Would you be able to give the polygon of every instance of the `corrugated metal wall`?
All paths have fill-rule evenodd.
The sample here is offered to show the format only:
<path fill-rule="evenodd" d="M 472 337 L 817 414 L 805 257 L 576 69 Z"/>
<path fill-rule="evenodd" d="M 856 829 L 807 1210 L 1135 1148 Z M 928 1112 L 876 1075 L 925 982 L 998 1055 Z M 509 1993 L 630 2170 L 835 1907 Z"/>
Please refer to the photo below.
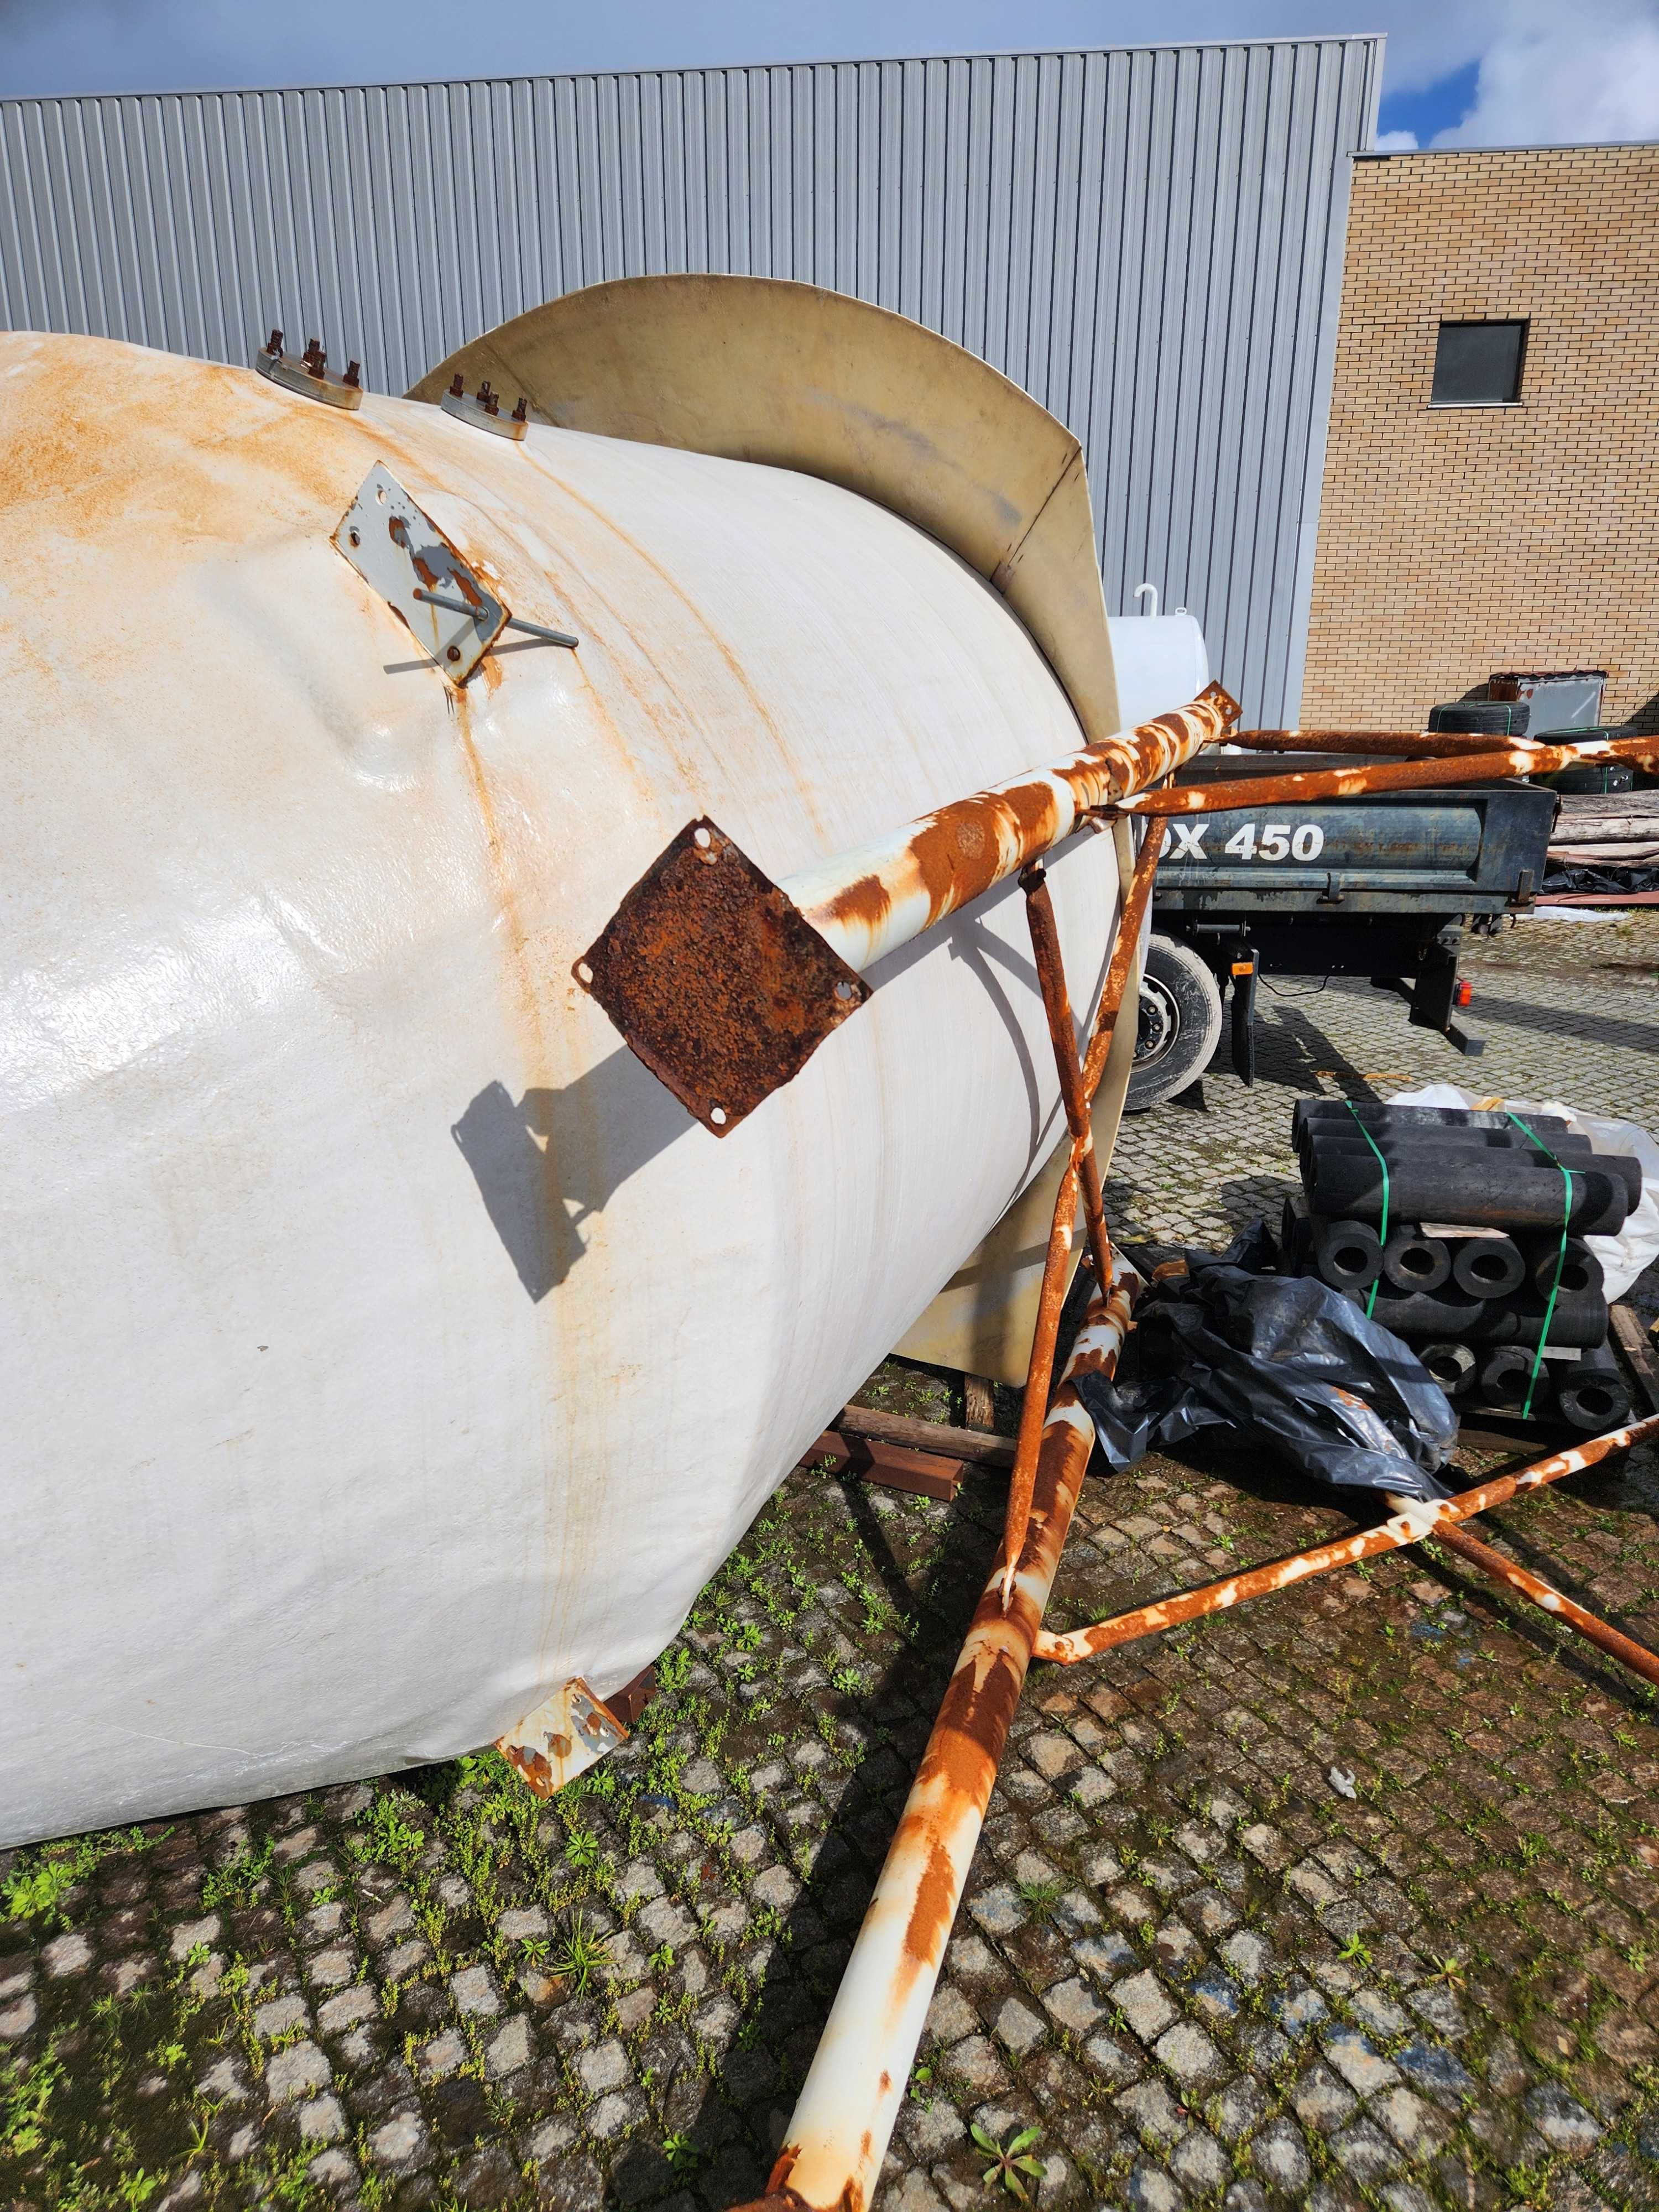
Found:
<path fill-rule="evenodd" d="M 1382 40 L 1358 38 L 896 62 L 825 64 L 343 88 L 0 101 L 0 318 L 7 326 L 103 333 L 193 355 L 243 362 L 272 324 L 359 358 L 372 387 L 398 392 L 465 339 L 559 292 L 623 275 L 701 269 L 794 277 L 854 293 L 922 321 L 986 357 L 1072 425 L 1087 453 L 1109 606 L 1118 611 L 1143 577 L 1204 620 L 1217 668 L 1256 716 L 1293 719 L 1300 684 L 1352 153 L 1370 143 L 1380 82 Z"/>

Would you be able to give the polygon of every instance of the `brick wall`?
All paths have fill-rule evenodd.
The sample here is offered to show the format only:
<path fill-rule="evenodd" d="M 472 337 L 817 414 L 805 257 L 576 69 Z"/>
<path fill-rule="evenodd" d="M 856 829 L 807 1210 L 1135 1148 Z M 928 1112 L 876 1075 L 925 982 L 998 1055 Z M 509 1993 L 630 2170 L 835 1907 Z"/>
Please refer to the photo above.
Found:
<path fill-rule="evenodd" d="M 1456 698 L 1495 670 L 1596 665 L 1608 669 L 1608 716 L 1659 727 L 1659 147 L 1630 146 L 1398 155 L 1356 162 L 1301 720 L 1304 726 L 1415 726 L 1431 702 Z M 1429 404 L 1439 321 L 1517 318 L 1530 324 L 1518 405 L 1435 410 Z"/>

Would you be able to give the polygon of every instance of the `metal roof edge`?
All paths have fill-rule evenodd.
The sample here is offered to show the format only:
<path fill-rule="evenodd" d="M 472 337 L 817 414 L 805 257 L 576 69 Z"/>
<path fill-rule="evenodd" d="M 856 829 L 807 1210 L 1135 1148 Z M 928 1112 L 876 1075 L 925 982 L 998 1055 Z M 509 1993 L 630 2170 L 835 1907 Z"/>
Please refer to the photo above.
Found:
<path fill-rule="evenodd" d="M 739 61 L 659 64 L 567 70 L 528 70 L 459 77 L 414 77 L 313 82 L 112 88 L 97 91 L 0 94 L 0 108 L 82 100 L 217 98 L 353 92 L 463 88 L 476 85 L 590 81 L 732 73 L 748 70 L 1032 59 L 1268 48 L 1295 48 L 1386 43 L 1387 33 L 1380 31 L 1243 39 L 1225 38 L 1096 46 L 1022 47 L 915 54 L 864 54 Z"/>
<path fill-rule="evenodd" d="M 1402 149 L 1368 149 L 1354 153 L 1352 159 L 1360 161 L 1408 161 L 1425 156 L 1510 155 L 1526 153 L 1555 153 L 1659 149 L 1659 137 L 1623 140 L 1575 142 L 1529 142 L 1525 143 L 1457 146 L 1437 146 Z"/>

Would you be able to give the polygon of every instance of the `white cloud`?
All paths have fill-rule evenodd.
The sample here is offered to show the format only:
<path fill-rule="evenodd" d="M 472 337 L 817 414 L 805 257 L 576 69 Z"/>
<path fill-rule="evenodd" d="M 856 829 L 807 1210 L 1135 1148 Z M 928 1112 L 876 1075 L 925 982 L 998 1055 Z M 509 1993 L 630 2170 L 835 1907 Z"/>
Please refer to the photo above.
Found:
<path fill-rule="evenodd" d="M 1419 150 L 1419 141 L 1415 133 L 1407 129 L 1378 132 L 1376 141 L 1376 149 L 1382 154 Z"/>
<path fill-rule="evenodd" d="M 1435 145 L 1525 144 L 1659 138 L 1659 8 L 1634 0 L 1589 0 L 1570 13 L 1553 0 L 1533 0 L 1533 5 L 1507 9 L 1480 58 L 1474 106 L 1458 125 L 1436 136 Z"/>

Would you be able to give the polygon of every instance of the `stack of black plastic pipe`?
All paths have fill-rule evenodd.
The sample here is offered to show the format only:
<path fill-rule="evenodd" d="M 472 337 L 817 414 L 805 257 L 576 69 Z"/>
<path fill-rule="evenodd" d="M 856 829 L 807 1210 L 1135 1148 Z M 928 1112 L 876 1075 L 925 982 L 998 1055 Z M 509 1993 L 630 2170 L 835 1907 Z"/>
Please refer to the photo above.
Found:
<path fill-rule="evenodd" d="M 1589 1434 L 1618 1425 L 1630 1413 L 1630 1394 L 1607 1341 L 1609 1320 L 1601 1264 L 1584 1237 L 1617 1233 L 1640 1198 L 1641 1167 L 1634 1158 L 1596 1153 L 1558 1116 L 1528 1115 L 1525 1129 L 1504 1112 L 1304 1099 L 1297 1106 L 1292 1127 L 1308 1211 L 1303 1215 L 1287 1202 L 1284 1243 L 1295 1264 L 1368 1306 L 1375 1321 L 1408 1343 L 1461 1411 L 1482 1407 L 1549 1421 Z"/>

